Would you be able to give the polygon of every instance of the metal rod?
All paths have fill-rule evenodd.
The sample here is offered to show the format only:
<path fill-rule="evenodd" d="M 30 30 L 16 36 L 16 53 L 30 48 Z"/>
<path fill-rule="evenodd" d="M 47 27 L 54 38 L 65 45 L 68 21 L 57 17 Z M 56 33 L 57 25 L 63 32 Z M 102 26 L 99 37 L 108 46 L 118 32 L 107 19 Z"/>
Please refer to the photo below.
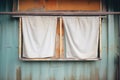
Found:
<path fill-rule="evenodd" d="M 54 11 L 50 12 L 0 12 L 0 15 L 12 15 L 17 16 L 15 15 L 20 16 L 18 15 L 23 16 L 30 16 L 28 15 L 37 16 L 97 16 L 101 15 L 99 16 L 108 15 L 120 15 L 120 12 L 87 12 L 73 11 L 59 11 L 57 12 Z"/>

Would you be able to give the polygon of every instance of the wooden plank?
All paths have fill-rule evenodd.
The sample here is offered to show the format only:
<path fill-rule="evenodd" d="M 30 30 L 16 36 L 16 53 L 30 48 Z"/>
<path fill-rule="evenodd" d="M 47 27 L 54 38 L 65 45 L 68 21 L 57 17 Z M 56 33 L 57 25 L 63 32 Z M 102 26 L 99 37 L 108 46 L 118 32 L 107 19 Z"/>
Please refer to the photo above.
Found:
<path fill-rule="evenodd" d="M 56 28 L 57 32 L 56 30 L 56 36 L 55 49 L 55 57 L 53 58 L 58 58 L 56 59 L 60 58 L 60 21 L 58 17 L 57 22 L 57 30 Z"/>
<path fill-rule="evenodd" d="M 49 0 L 45 1 L 45 10 L 47 11 L 54 10 L 58 10 L 57 1 L 59 0 Z"/>
<path fill-rule="evenodd" d="M 21 59 L 22 55 L 22 20 L 23 19 L 19 18 L 19 59 Z"/>
<path fill-rule="evenodd" d="M 45 8 L 44 4 L 44 0 L 19 0 L 19 11 L 28 11 L 41 10 L 39 11 L 44 10 L 44 6 Z"/>
<path fill-rule="evenodd" d="M 63 33 L 62 28 L 63 30 L 62 26 L 63 22 L 62 24 L 62 17 L 60 17 L 60 58 L 64 58 L 63 49 L 63 38 L 62 31 Z"/>
<path fill-rule="evenodd" d="M 100 0 L 91 0 L 93 1 L 89 0 L 59 0 L 58 5 L 59 5 L 57 10 L 92 10 L 99 11 L 100 9 Z"/>
<path fill-rule="evenodd" d="M 61 12 L 57 11 L 58 12 L 54 11 L 50 11 L 52 12 L 0 12 L 0 15 L 8 15 L 21 16 L 21 15 L 24 16 L 31 16 L 29 15 L 34 16 L 97 16 L 110 15 L 120 15 L 120 12 L 88 12 L 74 11 L 59 11 Z"/>
<path fill-rule="evenodd" d="M 61 10 L 89 10 L 87 11 L 91 10 L 98 11 L 100 10 L 100 0 L 19 0 L 19 11 L 32 11 L 37 10 L 42 11 L 40 10 L 44 11 L 42 10 L 46 11 Z"/>
<path fill-rule="evenodd" d="M 99 27 L 100 25 L 99 30 L 99 37 L 100 41 L 99 44 L 100 42 L 99 49 L 99 53 L 98 54 L 100 55 L 99 58 L 103 57 L 102 56 L 102 19 L 101 16 L 99 21 L 100 23 Z"/>
<path fill-rule="evenodd" d="M 19 60 L 26 61 L 95 61 L 102 60 L 100 58 L 96 58 L 88 59 L 69 59 L 71 58 L 67 59 L 56 59 L 44 58 L 39 59 L 41 58 L 22 58 Z"/>

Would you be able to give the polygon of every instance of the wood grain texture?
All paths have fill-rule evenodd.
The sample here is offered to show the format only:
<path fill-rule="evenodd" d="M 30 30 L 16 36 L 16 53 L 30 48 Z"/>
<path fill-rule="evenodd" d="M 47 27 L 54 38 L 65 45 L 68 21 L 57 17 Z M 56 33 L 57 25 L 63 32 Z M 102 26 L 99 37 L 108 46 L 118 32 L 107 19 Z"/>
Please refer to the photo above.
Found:
<path fill-rule="evenodd" d="M 100 9 L 100 0 L 19 0 L 19 11 L 33 11 L 31 10 L 35 11 L 33 10 L 43 11 L 47 11 L 62 10 L 80 10 L 84 11 L 88 10 L 88 11 L 92 10 L 95 11 L 99 11 Z"/>

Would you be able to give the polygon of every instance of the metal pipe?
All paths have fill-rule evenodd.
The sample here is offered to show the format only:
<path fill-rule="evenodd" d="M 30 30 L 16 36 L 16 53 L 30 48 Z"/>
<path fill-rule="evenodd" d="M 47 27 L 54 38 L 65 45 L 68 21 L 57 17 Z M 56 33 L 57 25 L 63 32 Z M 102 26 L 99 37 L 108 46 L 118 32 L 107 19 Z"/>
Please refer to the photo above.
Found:
<path fill-rule="evenodd" d="M 87 12 L 73 11 L 62 11 L 54 12 L 56 11 L 52 12 L 54 11 L 50 12 L 0 12 L 0 15 L 8 15 L 21 16 L 30 16 L 28 15 L 35 16 L 97 16 L 110 15 L 120 15 L 120 12 Z"/>

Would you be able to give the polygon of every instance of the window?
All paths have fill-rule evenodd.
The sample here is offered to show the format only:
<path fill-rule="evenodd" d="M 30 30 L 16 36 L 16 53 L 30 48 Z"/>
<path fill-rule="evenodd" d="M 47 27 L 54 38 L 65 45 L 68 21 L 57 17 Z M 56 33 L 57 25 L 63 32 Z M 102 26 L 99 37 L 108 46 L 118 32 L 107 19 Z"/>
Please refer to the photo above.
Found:
<path fill-rule="evenodd" d="M 48 26 L 47 29 L 46 28 L 48 34 L 47 35 L 51 34 L 50 36 L 48 36 L 46 39 L 46 32 L 44 36 L 44 32 L 41 32 L 39 28 L 37 28 L 39 33 L 37 36 L 38 38 L 39 36 L 41 37 L 37 40 L 42 40 L 42 44 L 41 46 L 37 45 L 38 43 L 37 44 L 31 44 L 36 42 L 33 42 L 31 43 L 31 38 L 32 38 L 36 39 L 35 36 L 36 36 L 34 32 L 37 32 L 37 30 L 29 28 L 32 23 L 31 24 L 29 23 L 25 22 L 26 25 L 24 26 L 23 23 L 22 19 L 20 18 L 19 38 L 20 42 L 19 47 L 20 59 L 27 60 L 95 60 L 101 57 L 99 56 L 100 52 L 100 35 L 99 37 L 100 26 L 99 17 L 66 17 L 59 18 L 55 17 L 57 19 L 56 22 L 53 23 L 56 25 L 52 26 L 57 28 L 53 28 L 52 32 L 52 33 L 50 33 L 49 32 L 48 27 L 51 27 L 51 26 L 46 25 Z M 31 53 L 32 48 L 34 48 L 37 46 L 39 46 L 38 50 L 39 49 L 41 48 L 40 52 L 38 53 L 33 52 Z M 23 51 L 25 51 L 24 44 L 26 42 L 27 46 L 28 46 L 26 50 L 27 50 L 27 54 Z M 45 41 L 43 40 L 42 39 L 41 35 L 43 35 L 43 38 L 48 40 Z M 27 28 L 22 28 L 24 27 L 28 24 L 30 24 Z M 77 22 L 78 18 L 82 19 L 81 20 L 80 22 Z M 90 25 L 93 25 L 89 27 L 91 28 L 86 28 Z M 50 38 L 52 37 L 49 37 L 52 36 L 54 35 L 53 39 Z M 36 22 L 34 18 L 32 18 L 34 22 L 35 21 Z M 89 23 L 83 23 L 87 21 Z M 38 20 L 39 22 L 37 23 L 40 23 L 40 20 Z M 81 28 L 80 30 L 76 28 Z M 32 33 L 31 29 L 32 30 L 34 31 Z M 27 38 L 28 35 L 30 38 Z M 52 40 L 52 41 L 49 40 L 49 38 Z M 37 26 L 33 26 L 31 27 L 35 27 Z M 82 49 L 83 47 L 84 45 L 84 49 Z M 54 24 L 49 23 L 52 25 Z M 49 46 L 50 41 L 51 43 Z M 43 17 L 44 19 L 46 18 L 44 17 Z M 27 41 L 23 41 L 26 40 L 28 40 Z M 52 51 L 52 52 L 49 51 L 53 50 Z M 45 51 L 46 53 L 43 52 Z M 98 18 L 96 19 L 94 18 Z M 93 22 L 92 20 L 93 18 Z M 56 23 L 57 21 L 57 25 Z M 44 25 L 43 27 L 45 27 Z M 87 34 L 86 32 L 87 30 Z M 35 45 L 35 47 L 33 46 Z M 83 50 L 83 54 L 82 52 Z M 91 54 L 90 52 L 91 50 Z M 78 25 L 79 24 L 81 25 Z M 93 26 L 95 27 L 92 27 Z M 80 31 L 81 30 L 83 31 Z M 29 33 L 26 33 L 27 32 Z M 85 36 L 82 36 L 83 35 Z"/>
<path fill-rule="evenodd" d="M 75 24 L 85 25 L 84 24 L 80 24 L 84 22 L 84 18 L 88 18 L 88 17 L 92 19 L 93 17 L 94 16 L 89 17 L 85 16 L 84 17 L 80 16 L 75 17 L 64 17 L 66 16 L 58 17 L 56 15 L 56 25 L 55 36 L 52 43 L 56 45 L 54 45 L 55 49 L 54 52 L 51 57 L 50 55 L 45 57 L 31 57 L 25 56 L 23 52 L 24 47 L 24 43 L 23 26 L 24 28 L 23 24 L 25 21 L 24 22 L 22 18 L 18 18 L 20 19 L 19 24 L 19 58 L 22 60 L 38 60 L 45 61 L 52 60 L 54 61 L 59 60 L 63 61 L 68 60 L 98 60 L 100 58 L 101 40 L 101 19 L 99 19 L 99 23 L 95 25 L 97 25 L 99 29 L 100 30 L 96 30 L 96 33 L 98 33 L 98 39 L 96 39 L 97 43 L 95 48 L 97 48 L 96 51 L 98 53 L 91 55 L 95 57 L 94 58 L 92 57 L 88 58 L 87 55 L 86 56 L 82 58 L 80 56 L 82 55 L 78 55 L 79 51 L 76 51 L 79 50 L 80 45 L 78 46 L 77 43 L 81 42 L 82 45 L 81 46 L 83 45 L 82 42 L 81 38 L 76 39 L 75 35 L 78 36 L 77 33 L 80 34 L 89 34 L 84 32 L 84 30 L 86 30 L 90 33 L 92 34 L 93 34 L 95 30 L 91 33 L 90 30 L 92 30 L 92 28 L 83 29 L 82 31 L 78 31 L 77 27 L 75 28 L 74 26 L 79 26 Z M 81 10 L 84 11 L 100 11 L 101 6 L 100 4 L 100 0 L 91 1 L 87 0 L 82 1 L 82 0 L 75 1 L 71 0 L 66 0 L 68 1 L 62 0 L 53 0 L 55 1 L 49 0 L 33 0 L 27 1 L 21 0 L 17 2 L 19 3 L 18 4 L 17 11 L 47 11 L 59 11 L 63 10 L 68 11 L 72 10 L 77 11 Z M 74 20 L 78 20 L 78 18 L 82 19 L 82 21 L 77 22 L 79 23 L 72 21 Z M 86 41 L 87 42 L 88 42 L 91 37 L 87 36 L 88 41 Z M 71 39 L 71 37 L 73 41 L 70 41 L 68 44 L 69 39 Z M 90 25 L 92 25 L 96 23 L 95 21 Z M 70 34 L 71 36 L 68 39 L 68 37 Z M 85 44 L 85 40 L 87 39 L 83 39 L 84 42 Z M 84 49 L 85 51 L 85 48 L 88 49 L 87 47 L 84 47 Z M 86 54 L 89 52 L 89 49 L 88 51 Z M 76 34 L 73 33 L 76 32 Z M 76 47 L 77 44 L 78 47 Z M 81 4 L 83 5 L 78 5 Z M 72 43 L 74 42 L 75 44 Z M 13 10 L 15 10 L 14 8 Z M 70 22 L 71 20 L 71 24 Z M 49 48 L 51 48 L 50 46 Z M 76 50 L 74 49 L 78 49 Z M 75 52 L 76 54 L 74 54 Z M 94 7 L 95 6 L 97 7 Z M 68 18 L 70 19 L 67 19 Z M 47 48 L 46 49 L 47 51 Z M 71 50 L 72 49 L 74 50 Z M 29 52 L 28 53 L 29 55 Z"/>

